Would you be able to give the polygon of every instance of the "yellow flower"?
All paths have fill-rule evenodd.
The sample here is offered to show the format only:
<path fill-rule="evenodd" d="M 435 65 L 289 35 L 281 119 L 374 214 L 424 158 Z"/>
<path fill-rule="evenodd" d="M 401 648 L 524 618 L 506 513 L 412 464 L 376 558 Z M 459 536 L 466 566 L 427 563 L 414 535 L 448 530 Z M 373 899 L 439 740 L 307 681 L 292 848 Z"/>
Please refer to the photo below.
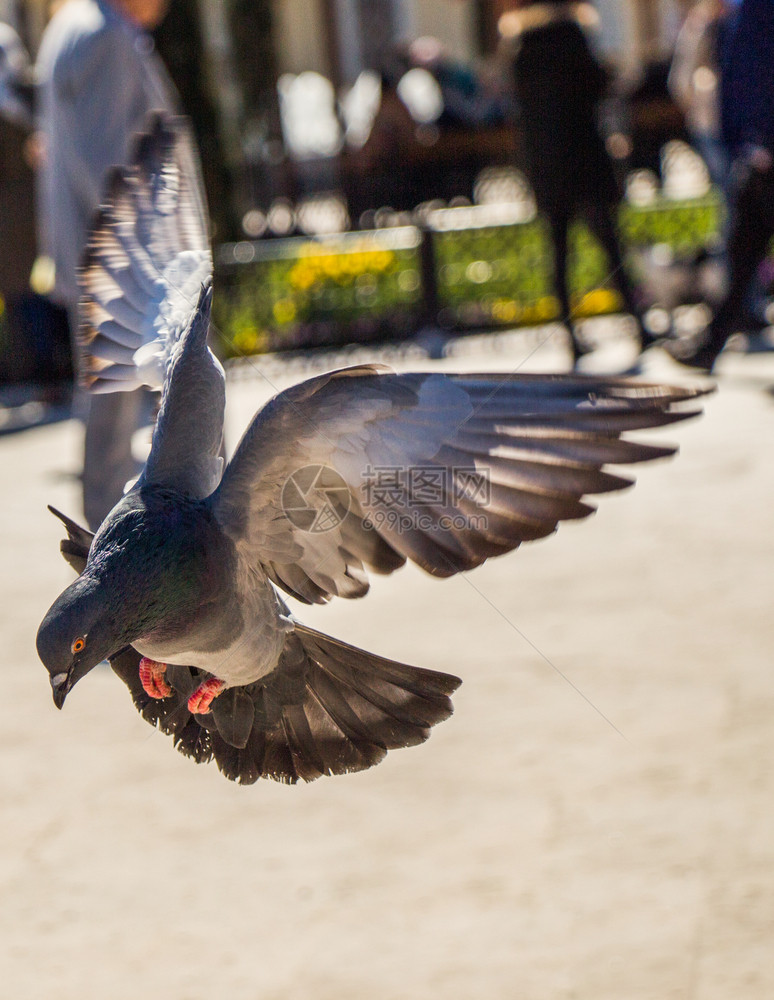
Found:
<path fill-rule="evenodd" d="M 593 316 L 616 312 L 620 310 L 623 304 L 620 295 L 613 290 L 602 288 L 596 288 L 581 296 L 577 304 L 573 304 L 573 312 L 579 316 Z"/>
<path fill-rule="evenodd" d="M 552 296 L 542 296 L 534 306 L 537 317 L 542 320 L 548 320 L 553 319 L 559 315 L 560 310 L 560 306 L 556 297 Z"/>
<path fill-rule="evenodd" d="M 267 341 L 265 331 L 260 330 L 256 327 L 246 327 L 241 329 L 234 335 L 233 342 L 233 346 L 238 354 L 251 354 L 259 352 L 265 349 Z"/>
<path fill-rule="evenodd" d="M 509 323 L 516 322 L 522 311 L 518 303 L 513 300 L 503 298 L 494 300 L 491 309 L 492 318 L 497 321 L 503 323 Z"/>
<path fill-rule="evenodd" d="M 310 288 L 318 278 L 316 270 L 306 261 L 299 261 L 292 269 L 289 276 L 289 281 L 292 287 L 304 291 Z"/>
<path fill-rule="evenodd" d="M 295 304 L 292 299 L 286 298 L 277 300 L 274 305 L 272 310 L 275 320 L 282 325 L 290 323 L 295 319 L 297 312 Z"/>

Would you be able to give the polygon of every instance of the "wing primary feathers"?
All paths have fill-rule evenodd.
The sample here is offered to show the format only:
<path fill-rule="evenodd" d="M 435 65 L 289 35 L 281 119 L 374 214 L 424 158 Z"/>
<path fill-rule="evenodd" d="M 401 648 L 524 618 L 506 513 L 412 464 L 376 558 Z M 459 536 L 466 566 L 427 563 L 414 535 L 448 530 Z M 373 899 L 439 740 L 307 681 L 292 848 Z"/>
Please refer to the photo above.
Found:
<path fill-rule="evenodd" d="M 142 383 L 160 388 L 166 360 L 189 324 L 200 286 L 211 278 L 212 268 L 206 209 L 195 147 L 186 120 L 152 115 L 145 133 L 140 135 L 129 165 L 115 167 L 109 174 L 102 203 L 85 250 L 79 274 L 82 325 L 78 335 L 85 357 L 85 383 L 91 391 L 127 391 Z M 159 357 L 163 363 L 148 365 L 146 357 L 134 353 L 152 343 L 151 355 Z M 123 369 L 134 369 L 133 376 Z"/>
<path fill-rule="evenodd" d="M 674 454 L 674 446 L 627 440 L 627 432 L 664 426 L 696 416 L 695 402 L 708 389 L 662 386 L 618 378 L 566 375 L 441 374 L 376 372 L 366 366 L 319 376 L 277 395 L 256 417 L 245 434 L 214 498 L 216 515 L 247 563 L 261 566 L 276 585 L 308 602 L 320 603 L 334 596 L 360 597 L 368 590 L 367 571 L 391 572 L 409 558 L 434 576 L 447 577 L 528 541 L 551 534 L 561 520 L 586 517 L 594 508 L 583 498 L 627 487 L 629 480 L 602 467 L 650 461 Z M 301 469 L 326 468 L 338 475 L 352 498 L 349 514 L 315 536 L 286 516 L 282 498 L 284 485 Z M 448 488 L 458 471 L 473 473 L 486 485 L 485 496 L 470 495 Z M 448 480 L 440 495 L 428 497 L 411 480 L 415 472 Z M 392 470 L 395 482 L 374 486 L 373 476 Z"/>

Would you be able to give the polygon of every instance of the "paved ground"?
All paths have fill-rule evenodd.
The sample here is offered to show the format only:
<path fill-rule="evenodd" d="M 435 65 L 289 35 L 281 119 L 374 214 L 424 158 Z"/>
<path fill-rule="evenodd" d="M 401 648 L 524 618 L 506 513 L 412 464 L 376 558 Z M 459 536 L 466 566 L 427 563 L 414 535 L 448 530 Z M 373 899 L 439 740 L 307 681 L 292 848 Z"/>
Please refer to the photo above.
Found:
<path fill-rule="evenodd" d="M 723 359 L 719 387 L 702 420 L 650 435 L 681 443 L 679 459 L 641 470 L 635 490 L 603 499 L 598 516 L 463 577 L 440 584 L 411 569 L 377 583 L 367 600 L 304 612 L 308 621 L 385 655 L 462 674 L 455 715 L 422 747 L 394 753 L 374 771 L 292 788 L 265 783 L 246 789 L 229 785 L 213 767 L 195 767 L 137 717 L 117 679 L 99 670 L 78 687 L 61 715 L 53 708 L 46 673 L 35 657 L 34 636 L 40 617 L 71 574 L 57 554 L 59 531 L 45 503 L 77 513 L 78 428 L 71 421 L 0 438 L 4 483 L 2 600 L 5 710 L 0 739 L 0 787 L 5 815 L 0 856 L 0 993 L 16 1000 L 205 1000 L 424 1000 L 430 996 L 453 1000 L 769 1000 L 774 994 L 774 672 L 772 661 L 774 354 Z M 523 364 L 538 341 L 522 335 L 467 341 L 447 368 L 510 368 Z M 266 391 L 256 372 L 230 384 L 231 442 Z M 529 357 L 527 368 L 564 366 L 563 351 L 552 346 Z M 654 350 L 646 374 L 677 379 L 675 368 Z M 263 372 L 278 386 L 304 373 L 269 362 Z"/>

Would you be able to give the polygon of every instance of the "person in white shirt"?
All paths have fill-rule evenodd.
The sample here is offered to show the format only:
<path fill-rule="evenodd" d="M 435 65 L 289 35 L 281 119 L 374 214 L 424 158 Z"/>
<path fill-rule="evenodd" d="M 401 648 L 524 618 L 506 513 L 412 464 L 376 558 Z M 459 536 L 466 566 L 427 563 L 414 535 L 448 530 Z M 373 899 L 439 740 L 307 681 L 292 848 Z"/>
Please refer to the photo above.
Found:
<path fill-rule="evenodd" d="M 55 274 L 52 299 L 67 309 L 74 339 L 78 326 L 78 271 L 89 229 L 101 200 L 107 173 L 112 166 L 127 163 L 135 136 L 153 110 L 177 114 L 177 97 L 148 32 L 162 22 L 169 0 L 68 0 L 55 14 L 44 33 L 36 65 L 38 129 L 42 137 L 43 154 L 38 173 L 38 199 L 39 239 L 43 252 L 54 262 Z M 87 402 L 83 479 L 84 513 L 90 527 L 95 530 L 122 494 L 125 484 L 140 471 L 132 455 L 131 438 L 140 425 L 146 401 L 144 390 L 90 397 Z M 77 366 L 79 349 L 74 345 Z"/>

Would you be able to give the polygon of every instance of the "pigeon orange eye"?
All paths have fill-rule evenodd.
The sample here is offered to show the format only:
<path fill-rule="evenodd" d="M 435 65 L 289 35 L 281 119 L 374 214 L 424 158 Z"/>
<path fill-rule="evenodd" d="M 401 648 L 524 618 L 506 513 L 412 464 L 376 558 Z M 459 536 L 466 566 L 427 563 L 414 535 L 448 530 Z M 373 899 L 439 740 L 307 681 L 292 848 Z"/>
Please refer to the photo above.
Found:
<path fill-rule="evenodd" d="M 78 636 L 73 642 L 71 648 L 72 653 L 75 654 L 80 653 L 84 649 L 86 644 L 84 638 Z"/>

